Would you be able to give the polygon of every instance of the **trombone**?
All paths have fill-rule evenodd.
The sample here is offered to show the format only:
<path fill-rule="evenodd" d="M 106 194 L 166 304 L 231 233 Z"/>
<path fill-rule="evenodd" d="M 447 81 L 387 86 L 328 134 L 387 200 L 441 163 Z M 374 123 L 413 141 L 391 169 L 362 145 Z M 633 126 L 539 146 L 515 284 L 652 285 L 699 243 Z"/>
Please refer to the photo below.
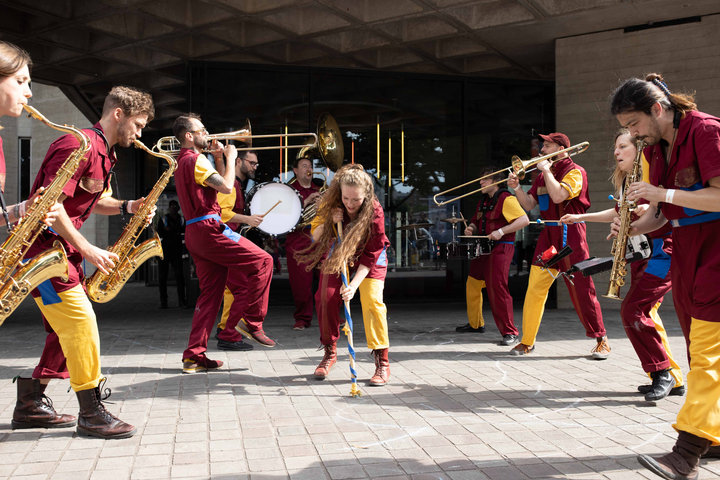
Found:
<path fill-rule="evenodd" d="M 252 135 L 252 131 L 250 120 L 246 119 L 245 125 L 242 129 L 230 132 L 207 135 L 208 143 L 214 140 L 221 141 L 234 140 L 244 143 L 247 147 L 238 147 L 237 151 L 252 150 L 268 150 L 275 149 L 306 148 L 316 147 L 318 144 L 318 136 L 314 133 L 267 134 L 263 135 Z M 283 145 L 258 147 L 252 148 L 253 139 L 259 139 L 289 137 L 310 137 L 305 144 L 295 145 Z M 179 140 L 173 136 L 161 137 L 152 149 L 172 156 L 176 158 L 179 154 L 181 147 Z"/>
<path fill-rule="evenodd" d="M 566 153 L 568 155 L 550 162 L 550 163 L 582 153 L 589 147 L 589 142 L 584 142 L 544 156 L 536 157 L 529 160 L 522 160 L 517 156 L 513 156 L 511 160 L 511 166 L 507 168 L 491 173 L 434 195 L 433 200 L 437 206 L 442 206 L 473 194 L 491 186 L 506 182 L 508 178 L 499 181 L 467 193 L 442 202 L 438 202 L 437 197 L 459 189 L 466 186 L 480 181 L 486 178 L 493 177 L 503 172 L 514 173 L 519 179 L 523 179 L 527 173 L 537 170 L 537 168 L 529 168 L 534 166 L 541 162 Z"/>

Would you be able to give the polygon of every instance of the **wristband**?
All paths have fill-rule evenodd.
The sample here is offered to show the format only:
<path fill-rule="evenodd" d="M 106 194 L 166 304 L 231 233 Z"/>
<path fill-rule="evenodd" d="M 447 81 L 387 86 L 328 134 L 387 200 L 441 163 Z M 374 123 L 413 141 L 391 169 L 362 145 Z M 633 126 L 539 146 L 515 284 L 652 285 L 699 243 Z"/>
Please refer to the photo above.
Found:
<path fill-rule="evenodd" d="M 519 185 L 512 190 L 517 191 L 521 189 L 522 189 L 522 185 L 521 184 L 517 184 Z"/>
<path fill-rule="evenodd" d="M 128 212 L 127 209 L 128 201 L 124 201 L 120 203 L 120 209 L 121 215 L 124 219 L 125 214 L 129 213 Z"/>
<path fill-rule="evenodd" d="M 16 204 L 13 208 L 13 214 L 15 217 L 16 221 L 18 221 L 19 220 L 21 216 L 19 210 L 19 204 Z"/>
<path fill-rule="evenodd" d="M 19 207 L 19 213 L 20 217 L 24 216 L 26 214 L 27 208 L 27 200 L 20 203 L 18 209 Z"/>
<path fill-rule="evenodd" d="M 132 204 L 135 202 L 132 200 L 128 201 L 127 202 L 127 211 L 128 213 L 132 213 Z"/>
<path fill-rule="evenodd" d="M 676 191 L 675 189 L 669 189 L 666 191 L 665 202 L 665 203 L 672 204 L 673 202 L 673 198 Z"/>
<path fill-rule="evenodd" d="M 499 232 L 501 236 L 504 236 L 505 235 L 502 229 L 503 228 L 499 228 L 497 231 Z"/>

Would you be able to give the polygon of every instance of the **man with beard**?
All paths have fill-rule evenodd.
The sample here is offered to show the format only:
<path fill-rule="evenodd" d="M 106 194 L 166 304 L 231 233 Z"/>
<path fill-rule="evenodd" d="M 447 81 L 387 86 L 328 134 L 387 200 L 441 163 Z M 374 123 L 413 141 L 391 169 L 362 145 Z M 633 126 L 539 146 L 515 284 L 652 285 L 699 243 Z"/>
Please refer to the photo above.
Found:
<path fill-rule="evenodd" d="M 521 187 L 517 176 L 513 173 L 509 174 L 508 186 L 515 190 L 520 205 L 528 212 L 538 205 L 545 226 L 539 238 L 534 255 L 535 259 L 552 246 L 558 251 L 569 245 L 574 252 L 560 261 L 557 268 L 564 272 L 574 264 L 589 258 L 589 249 L 586 239 L 586 228 L 584 223 L 566 225 L 558 220 L 567 213 L 584 214 L 590 206 L 587 177 L 585 170 L 570 159 L 566 152 L 536 164 L 540 173 L 527 194 Z M 610 353 L 601 311 L 592 278 L 577 275 L 572 282 L 565 278 L 572 302 L 588 337 L 595 338 L 597 343 L 591 351 L 591 358 L 598 360 L 606 359 Z M 509 352 L 513 355 L 524 355 L 533 351 L 549 290 L 555 279 L 556 269 L 544 269 L 534 264 L 530 270 L 529 283 L 523 310 L 522 341 Z M 549 155 L 570 147 L 570 142 L 567 136 L 561 133 L 553 133 L 549 135 L 539 135 L 539 139 L 543 142 L 542 155 Z"/>
<path fill-rule="evenodd" d="M 253 215 L 247 216 L 243 214 L 245 210 L 245 198 L 244 189 L 249 179 L 254 179 L 258 164 L 257 155 L 253 151 L 243 150 L 238 152 L 238 161 L 235 166 L 236 173 L 233 189 L 230 194 L 218 193 L 217 198 L 222 211 L 221 220 L 234 231 L 239 233 L 243 224 L 256 227 L 262 223 L 264 215 Z M 253 346 L 242 341 L 242 336 L 233 326 L 227 328 L 230 311 L 234 301 L 243 302 L 245 298 L 246 285 L 241 289 L 244 293 L 236 299 L 228 287 L 225 288 L 223 298 L 223 310 L 221 320 L 217 327 L 216 335 L 218 349 L 225 350 L 245 351 L 252 350 Z M 224 176 L 225 168 L 222 156 L 218 156 L 215 160 L 218 173 Z"/>
<path fill-rule="evenodd" d="M 237 150 L 232 144 L 222 148 L 221 144 L 214 142 L 213 156 L 218 160 L 225 156 L 225 169 L 221 176 L 201 151 L 208 148 L 207 131 L 202 124 L 198 115 L 190 113 L 177 118 L 172 130 L 182 146 L 178 159 L 178 167 L 175 174 L 176 187 L 181 208 L 186 217 L 186 246 L 193 258 L 201 289 L 193 318 L 188 347 L 183 354 L 183 373 L 189 373 L 220 368 L 224 362 L 207 359 L 207 343 L 226 285 L 234 295 L 244 295 L 245 302 L 234 302 L 230 310 L 230 318 L 226 328 L 234 328 L 242 335 L 266 347 L 273 347 L 276 343 L 265 335 L 262 326 L 267 310 L 270 284 L 272 276 L 272 257 L 220 221 L 222 211 L 217 199 L 217 192 L 228 194 L 232 192 L 235 181 Z"/>
<path fill-rule="evenodd" d="M 635 78 L 627 80 L 614 92 L 611 103 L 611 112 L 634 137 L 644 140 L 648 144 L 643 153 L 650 165 L 650 183 L 636 182 L 629 186 L 628 200 L 633 201 L 644 199 L 650 202 L 650 209 L 633 224 L 632 235 L 654 231 L 669 221 L 673 228 L 673 248 L 671 271 L 674 304 L 688 347 L 690 370 L 687 376 L 687 397 L 674 425 L 678 438 L 672 452 L 661 457 L 638 456 L 639 463 L 662 478 L 683 479 L 698 479 L 699 461 L 702 456 L 720 457 L 720 381 L 720 296 L 716 287 L 720 262 L 720 118 L 699 112 L 692 95 L 672 93 L 659 75 L 652 73 L 643 79 Z M 619 232 L 619 222 L 617 218 L 612 228 L 613 235 Z"/>
<path fill-rule="evenodd" d="M 102 404 L 100 385 L 104 378 L 101 372 L 99 335 L 95 313 L 84 289 L 82 261 L 86 259 L 106 275 L 120 258 L 115 254 L 90 244 L 78 230 L 93 212 L 103 215 L 132 214 L 139 210 L 144 200 L 123 201 L 113 198 L 110 183 L 113 167 L 117 161 L 114 146 L 129 147 L 154 115 L 154 107 L 150 94 L 128 87 L 114 87 L 105 100 L 101 119 L 90 129 L 83 130 L 90 139 L 91 147 L 71 179 L 67 182 L 58 201 L 64 206 L 52 229 L 45 230 L 34 242 L 26 256 L 31 258 L 51 247 L 55 241 L 60 241 L 67 252 L 69 276 L 66 282 L 56 277 L 41 284 L 31 292 L 43 315 L 43 320 L 48 334 L 41 358 L 33 373 L 33 386 L 21 395 L 19 390 L 17 403 L 13 417 L 13 428 L 55 428 L 75 425 L 76 417 L 56 414 L 42 392 L 51 378 L 70 378 L 71 386 L 76 393 L 80 407 L 77 429 L 78 434 L 106 439 L 127 438 L 136 432 L 135 428 L 110 414 Z M 62 164 L 80 144 L 72 133 L 61 137 L 51 145 L 38 173 L 32 191 L 48 186 L 55 178 Z"/>

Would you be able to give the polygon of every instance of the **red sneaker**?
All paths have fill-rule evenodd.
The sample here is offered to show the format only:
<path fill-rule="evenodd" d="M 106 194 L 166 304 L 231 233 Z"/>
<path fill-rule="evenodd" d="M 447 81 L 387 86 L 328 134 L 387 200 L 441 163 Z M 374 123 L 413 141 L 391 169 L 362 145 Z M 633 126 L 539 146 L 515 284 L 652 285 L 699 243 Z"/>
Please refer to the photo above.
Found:
<path fill-rule="evenodd" d="M 194 359 L 183 359 L 183 373 L 194 373 L 202 371 L 213 370 L 221 368 L 224 364 L 222 361 L 218 361 L 212 360 L 203 355 Z"/>
<path fill-rule="evenodd" d="M 275 346 L 275 341 L 266 336 L 263 330 L 260 330 L 256 332 L 250 332 L 248 326 L 244 322 L 238 324 L 235 328 L 238 332 L 247 338 L 254 341 L 259 344 L 266 347 L 271 348 Z"/>

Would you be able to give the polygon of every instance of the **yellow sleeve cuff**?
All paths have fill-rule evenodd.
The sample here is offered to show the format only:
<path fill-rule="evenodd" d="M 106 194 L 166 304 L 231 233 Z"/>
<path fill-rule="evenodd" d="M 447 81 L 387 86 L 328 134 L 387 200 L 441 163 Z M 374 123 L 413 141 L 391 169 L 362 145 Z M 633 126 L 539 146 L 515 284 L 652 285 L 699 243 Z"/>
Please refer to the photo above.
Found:
<path fill-rule="evenodd" d="M 512 196 L 509 196 L 504 199 L 502 210 L 502 213 L 507 222 L 511 223 L 518 218 L 526 215 L 525 211 L 520 205 L 516 197 Z"/>
<path fill-rule="evenodd" d="M 560 182 L 563 187 L 567 190 L 569 195 L 568 200 L 572 199 L 576 197 L 581 193 L 583 186 L 583 181 L 581 172 L 577 169 L 573 169 L 566 174 Z"/>
<path fill-rule="evenodd" d="M 217 201 L 221 208 L 221 218 L 222 222 L 227 223 L 234 217 L 235 213 L 233 210 L 236 200 L 236 190 L 237 189 L 233 188 L 230 194 L 225 194 L 218 192 L 217 197 Z"/>
<path fill-rule="evenodd" d="M 204 183 L 211 175 L 217 173 L 217 172 L 206 156 L 201 154 L 197 157 L 194 174 L 195 178 L 195 182 L 199 185 L 204 186 L 208 186 Z"/>

